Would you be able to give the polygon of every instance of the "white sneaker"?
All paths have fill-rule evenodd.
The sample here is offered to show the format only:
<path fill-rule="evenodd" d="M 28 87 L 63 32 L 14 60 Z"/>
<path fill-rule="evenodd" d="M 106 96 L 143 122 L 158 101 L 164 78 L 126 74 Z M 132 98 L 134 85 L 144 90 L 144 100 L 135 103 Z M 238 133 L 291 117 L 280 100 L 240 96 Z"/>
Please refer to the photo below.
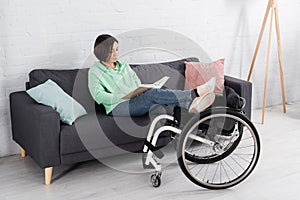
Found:
<path fill-rule="evenodd" d="M 190 106 L 189 111 L 189 112 L 194 113 L 198 113 L 204 110 L 208 107 L 214 102 L 215 98 L 215 94 L 212 92 L 210 92 L 203 96 L 197 97 L 194 99 Z"/>
<path fill-rule="evenodd" d="M 209 81 L 199 86 L 197 86 L 197 92 L 199 96 L 199 97 L 204 96 L 209 93 L 213 93 L 213 92 L 215 88 L 216 82 L 216 78 L 214 77 L 212 77 Z"/>

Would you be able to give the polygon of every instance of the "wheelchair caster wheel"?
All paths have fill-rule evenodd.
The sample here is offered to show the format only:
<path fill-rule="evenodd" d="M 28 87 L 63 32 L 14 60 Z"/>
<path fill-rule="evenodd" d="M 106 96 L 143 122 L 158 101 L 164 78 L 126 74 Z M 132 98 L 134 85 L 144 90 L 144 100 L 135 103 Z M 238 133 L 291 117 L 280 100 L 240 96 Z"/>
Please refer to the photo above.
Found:
<path fill-rule="evenodd" d="M 151 176 L 151 182 L 154 188 L 155 187 L 159 187 L 161 183 L 161 179 L 159 174 L 154 174 L 152 175 Z"/>

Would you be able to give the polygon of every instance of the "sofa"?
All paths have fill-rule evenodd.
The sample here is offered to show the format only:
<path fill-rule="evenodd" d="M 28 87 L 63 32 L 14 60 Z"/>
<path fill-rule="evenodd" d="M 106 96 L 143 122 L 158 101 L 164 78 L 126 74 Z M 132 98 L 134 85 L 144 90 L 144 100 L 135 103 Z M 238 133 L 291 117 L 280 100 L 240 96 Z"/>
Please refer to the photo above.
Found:
<path fill-rule="evenodd" d="M 34 69 L 29 74 L 29 80 L 25 84 L 27 90 L 36 86 L 50 79 L 57 83 L 63 90 L 79 102 L 86 110 L 87 114 L 78 118 L 72 125 L 65 124 L 60 119 L 58 112 L 49 106 L 38 103 L 27 94 L 26 91 L 18 91 L 10 94 L 10 106 L 11 116 L 12 138 L 20 147 L 22 157 L 28 155 L 45 171 L 45 184 L 50 184 L 53 167 L 63 165 L 67 165 L 90 160 L 99 159 L 131 152 L 141 152 L 152 119 L 152 115 L 147 115 L 140 117 L 116 117 L 105 114 L 104 107 L 95 103 L 88 90 L 88 79 L 87 81 L 88 68 L 80 69 L 66 69 L 62 70 L 52 69 Z M 151 83 L 163 76 L 171 76 L 165 87 L 173 89 L 184 89 L 185 61 L 190 61 L 198 62 L 197 58 L 191 57 L 168 62 L 147 64 L 132 64 L 130 65 L 137 74 L 143 83 Z M 235 90 L 239 95 L 245 98 L 247 103 L 244 109 L 246 116 L 251 119 L 251 111 L 252 83 L 226 75 L 224 85 L 228 86 Z M 169 143 L 171 139 L 167 133 L 159 137 L 158 146 L 163 146 Z"/>

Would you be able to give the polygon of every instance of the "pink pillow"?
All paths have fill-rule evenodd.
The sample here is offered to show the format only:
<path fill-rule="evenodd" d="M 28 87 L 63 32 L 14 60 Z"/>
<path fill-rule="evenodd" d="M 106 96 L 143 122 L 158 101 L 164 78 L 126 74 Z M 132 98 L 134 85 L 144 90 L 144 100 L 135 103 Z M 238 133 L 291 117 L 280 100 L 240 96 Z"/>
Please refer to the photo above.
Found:
<path fill-rule="evenodd" d="M 214 93 L 221 94 L 223 93 L 224 85 L 224 58 L 223 58 L 210 63 L 194 62 L 185 62 L 186 67 L 185 74 L 186 81 L 185 84 L 185 88 L 186 90 L 193 89 L 200 85 L 201 85 L 210 80 L 210 78 L 215 77 L 216 79 L 216 85 Z"/>

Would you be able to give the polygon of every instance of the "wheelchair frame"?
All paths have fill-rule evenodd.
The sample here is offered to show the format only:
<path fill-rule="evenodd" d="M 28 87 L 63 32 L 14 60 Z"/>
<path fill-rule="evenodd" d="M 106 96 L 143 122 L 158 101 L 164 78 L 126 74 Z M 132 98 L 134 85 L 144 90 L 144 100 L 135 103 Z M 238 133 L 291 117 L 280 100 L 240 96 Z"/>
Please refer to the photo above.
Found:
<path fill-rule="evenodd" d="M 200 113 L 196 114 L 180 129 L 181 125 L 176 119 L 176 117 L 167 114 L 163 114 L 155 117 L 150 126 L 143 150 L 143 164 L 144 168 L 155 168 L 155 173 L 151 175 L 151 182 L 154 187 L 159 187 L 161 183 L 162 167 L 157 161 L 156 158 L 161 159 L 163 156 L 162 152 L 156 147 L 157 141 L 162 132 L 169 131 L 180 138 L 177 153 L 178 161 L 181 168 L 184 173 L 191 181 L 200 186 L 210 189 L 224 189 L 235 185 L 242 181 L 252 172 L 256 165 L 259 157 L 260 149 L 260 143 L 258 134 L 252 122 L 246 118 L 244 114 L 241 111 L 225 107 L 210 108 Z M 220 173 L 224 173 L 221 168 L 221 165 L 224 169 L 225 164 L 222 164 L 222 160 L 224 159 L 234 152 L 242 140 L 241 139 L 245 129 L 249 130 L 251 139 L 253 140 L 253 145 L 250 146 L 253 147 L 253 156 L 249 162 L 250 164 L 242 170 L 233 181 L 229 180 L 224 182 L 220 181 L 220 183 L 210 183 L 200 179 L 193 174 L 192 170 L 188 169 L 188 165 L 191 163 L 195 166 L 199 164 L 208 169 L 208 165 L 221 162 L 220 169 Z M 191 130 L 197 128 L 196 130 L 200 130 L 199 127 L 201 123 L 205 123 L 206 121 L 219 120 L 219 119 L 235 121 L 231 131 L 230 136 L 221 136 L 230 138 L 226 145 L 222 145 L 218 142 L 214 141 L 210 138 L 206 138 L 202 136 L 191 134 Z M 214 153 L 214 159 L 211 155 L 207 156 L 193 158 L 191 154 L 187 155 L 186 144 L 188 140 L 211 149 Z M 162 120 L 166 120 L 173 123 L 155 129 L 156 125 Z M 247 154 L 251 155 L 248 151 Z M 223 131 L 223 128 L 219 130 Z"/>

